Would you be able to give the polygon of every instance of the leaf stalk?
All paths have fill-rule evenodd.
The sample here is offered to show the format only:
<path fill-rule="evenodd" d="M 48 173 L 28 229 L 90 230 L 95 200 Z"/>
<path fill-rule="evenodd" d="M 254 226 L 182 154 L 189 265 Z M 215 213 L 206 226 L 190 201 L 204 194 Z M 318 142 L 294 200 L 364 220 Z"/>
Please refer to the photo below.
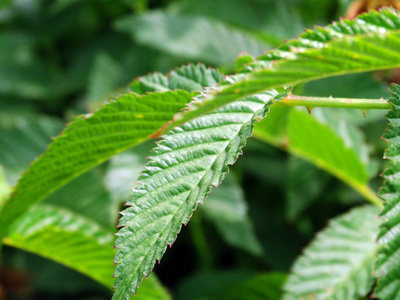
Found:
<path fill-rule="evenodd" d="M 391 109 L 392 105 L 386 100 L 380 99 L 365 99 L 343 98 L 321 97 L 298 96 L 290 94 L 285 98 L 274 105 L 287 106 L 304 106 L 309 108 L 320 107 L 350 108 L 365 110 L 374 109 Z"/>

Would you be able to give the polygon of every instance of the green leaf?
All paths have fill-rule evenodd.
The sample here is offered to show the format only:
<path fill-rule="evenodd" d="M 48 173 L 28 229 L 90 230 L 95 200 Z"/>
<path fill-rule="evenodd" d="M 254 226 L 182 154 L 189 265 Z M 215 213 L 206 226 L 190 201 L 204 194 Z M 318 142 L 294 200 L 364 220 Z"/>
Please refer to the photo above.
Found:
<path fill-rule="evenodd" d="M 4 173 L 3 168 L 0 164 L 0 210 L 5 202 L 8 198 L 11 191 L 11 190 L 7 181 Z"/>
<path fill-rule="evenodd" d="M 115 254 L 113 247 L 114 236 L 112 232 L 104 229 L 99 225 L 69 210 L 46 204 L 42 204 L 33 208 L 22 217 L 19 222 L 13 225 L 7 238 L 4 239 L 4 244 L 19 248 L 51 259 L 78 271 L 86 275 L 110 288 L 112 287 L 112 277 L 113 267 L 111 262 Z M 145 281 L 138 295 L 138 299 L 170 299 L 169 295 L 160 284 L 155 276 L 151 276 L 149 280 Z"/>
<path fill-rule="evenodd" d="M 276 273 L 268 273 L 254 276 L 254 277 L 236 285 L 227 292 L 222 298 L 223 299 L 238 300 L 272 300 L 281 299 L 282 293 L 282 287 L 286 280 L 286 275 L 282 273 Z M 221 298 L 214 298 L 217 299 L 221 299 Z"/>
<path fill-rule="evenodd" d="M 114 299 L 127 299 L 131 292 L 136 292 L 143 275 L 148 275 L 152 269 L 156 260 L 160 260 L 168 245 L 172 245 L 182 225 L 188 222 L 193 211 L 199 203 L 203 203 L 211 188 L 220 184 L 228 170 L 228 166 L 234 163 L 241 152 L 247 138 L 251 135 L 253 126 L 255 121 L 265 116 L 274 98 L 280 99 L 284 96 L 270 92 L 261 97 L 249 97 L 220 109 L 209 115 L 201 117 L 176 128 L 164 136 L 152 153 L 150 160 L 141 174 L 133 194 L 127 204 L 128 208 L 121 213 L 119 237 L 116 242 L 118 250 L 115 260 L 118 264 L 114 274 L 116 278 Z"/>
<path fill-rule="evenodd" d="M 6 234 L 7 228 L 16 217 L 74 178 L 111 157 L 148 139 L 151 134 L 157 131 L 164 123 L 168 121 L 188 103 L 196 93 L 181 91 L 170 92 L 166 91 L 165 93 L 151 94 L 141 96 L 131 93 L 123 95 L 107 104 L 92 114 L 78 117 L 65 128 L 44 153 L 37 159 L 20 179 L 12 196 L 3 209 L 0 219 L 0 237 Z M 163 77 L 164 84 L 169 87 L 182 88 L 199 88 L 206 84 L 211 86 L 223 76 L 216 71 L 206 68 L 202 65 L 189 65 L 173 71 L 168 77 Z M 134 82 L 129 90 L 139 87 L 143 93 L 147 91 L 147 85 L 142 85 L 143 82 L 152 82 L 154 76 L 164 76 L 159 74 L 144 77 Z"/>
<path fill-rule="evenodd" d="M 257 36 L 261 39 L 278 45 L 285 39 L 292 37 L 300 33 L 305 28 L 300 15 L 295 6 L 297 3 L 290 1 L 257 1 L 227 0 L 219 0 L 218 2 L 211 0 L 195 1 L 197 0 L 188 0 L 184 1 L 178 1 L 171 4 L 170 9 L 177 12 L 181 15 L 200 16 L 205 16 L 210 18 L 219 20 L 227 24 L 245 29 Z M 290 22 L 282 21 L 283 20 L 290 20 Z"/>
<path fill-rule="evenodd" d="M 74 121 L 70 123 L 48 148 L 31 166 L 20 179 L 10 199 L 4 206 L 0 220 L 0 237 L 5 235 L 8 227 L 15 218 L 71 180 L 86 171 L 103 162 L 112 156 L 149 139 L 151 134 L 157 131 L 164 123 L 168 121 L 188 103 L 196 93 L 191 93 L 184 91 L 167 91 L 163 93 L 151 94 L 140 96 L 133 93 L 121 96 L 107 104 L 92 114 L 77 117 Z M 214 84 L 223 76 L 216 71 L 206 68 L 202 65 L 191 65 L 173 71 L 163 82 L 169 87 L 184 88 L 200 87 L 204 84 Z M 142 85 L 142 78 L 132 84 L 132 86 L 139 86 L 144 93 L 147 87 Z M 151 81 L 150 76 L 143 78 L 147 82 Z M 23 147 L 15 147 L 19 149 L 26 149 Z"/>
<path fill-rule="evenodd" d="M 36 206 L 27 213 L 17 222 L 13 225 L 7 238 L 5 238 L 5 244 L 24 249 L 42 256 L 50 258 L 69 267 L 76 269 L 82 273 L 91 277 L 107 286 L 111 286 L 112 281 L 109 263 L 115 253 L 112 247 L 113 240 L 113 236 L 112 232 L 104 229 L 101 226 L 67 210 L 49 205 L 41 204 L 40 206 Z"/>
<path fill-rule="evenodd" d="M 43 201 L 43 203 L 62 208 L 75 212 L 88 219 L 102 225 L 105 228 L 114 231 L 118 211 L 119 207 L 118 202 L 114 201 L 105 186 L 104 180 L 100 172 L 101 172 L 100 167 L 87 172 L 76 178 L 52 194 Z"/>
<path fill-rule="evenodd" d="M 184 300 L 225 299 L 221 297 L 228 291 L 244 281 L 253 277 L 253 272 L 246 270 L 235 269 L 233 270 L 216 270 L 212 272 L 198 273 L 185 278 L 183 280 L 179 285 L 176 290 L 177 299 Z"/>
<path fill-rule="evenodd" d="M 107 170 L 105 176 L 105 183 L 113 198 L 116 203 L 125 203 L 127 198 L 131 192 L 130 188 L 139 176 L 139 174 L 146 162 L 146 158 L 154 146 L 154 141 L 148 141 L 111 158 L 107 166 Z"/>
<path fill-rule="evenodd" d="M 379 278 L 377 286 L 375 290 L 375 295 L 383 300 L 391 300 L 400 299 L 400 279 L 399 275 L 400 269 L 400 261 L 398 258 L 398 254 L 400 247 L 400 236 L 398 232 L 400 221 L 400 216 L 398 212 L 398 208 L 400 201 L 399 187 L 400 185 L 398 174 L 400 166 L 399 159 L 399 139 L 400 133 L 399 129 L 400 109 L 400 87 L 396 84 L 390 88 L 392 96 L 388 101 L 392 104 L 392 108 L 386 116 L 389 122 L 384 137 L 387 142 L 387 146 L 384 158 L 388 158 L 390 161 L 388 168 L 384 171 L 383 175 L 385 182 L 378 195 L 384 200 L 384 208 L 380 217 L 383 222 L 380 229 L 378 241 L 382 246 L 379 251 L 376 267 L 376 271 Z"/>
<path fill-rule="evenodd" d="M 326 27 L 318 27 L 314 30 L 308 30 L 297 39 L 289 41 L 278 49 L 260 56 L 257 61 L 247 66 L 247 73 L 240 74 L 228 77 L 220 88 L 209 91 L 203 101 L 195 102 L 179 115 L 174 118 L 174 122 L 164 128 L 163 132 L 167 132 L 173 128 L 199 116 L 213 111 L 219 107 L 246 96 L 255 94 L 267 90 L 332 76 L 400 67 L 400 56 L 397 45 L 400 38 L 400 15 L 392 9 L 386 9 L 379 12 L 374 11 L 364 14 L 353 20 L 342 20 Z"/>
<path fill-rule="evenodd" d="M 48 195 L 75 177 L 101 163 L 110 157 L 148 139 L 150 134 L 154 132 L 167 121 L 191 99 L 192 94 L 184 91 L 178 91 L 138 96 L 133 93 L 119 97 L 116 101 L 111 102 L 101 108 L 92 115 L 78 117 L 66 127 L 60 136 L 56 137 L 45 152 L 37 159 L 20 179 L 10 199 L 3 208 L 0 223 L 0 236 L 4 236 L 9 225 L 16 217 L 28 210 L 30 206 L 39 202 Z"/>
<path fill-rule="evenodd" d="M 353 149 L 346 146 L 342 138 L 328 126 L 320 123 L 313 116 L 295 109 L 280 108 L 271 113 L 272 119 L 267 119 L 256 127 L 254 136 L 259 139 L 270 143 L 311 162 L 317 166 L 335 176 L 352 187 L 372 202 L 379 205 L 380 203 L 375 194 L 367 185 L 368 177 L 367 169 Z M 276 111 L 277 115 L 273 116 Z"/>
<path fill-rule="evenodd" d="M 118 21 L 116 24 L 117 29 L 131 33 L 137 42 L 145 45 L 150 46 L 177 56 L 196 61 L 201 61 L 219 66 L 227 65 L 231 65 L 240 52 L 245 51 L 253 55 L 260 55 L 265 49 L 269 48 L 268 45 L 245 31 L 216 20 L 202 16 L 188 16 L 176 14 L 171 12 L 153 11 L 142 15 L 127 17 Z"/>
<path fill-rule="evenodd" d="M 368 175 L 364 166 L 354 151 L 350 148 L 346 147 L 342 139 L 335 134 L 328 126 L 320 123 L 306 113 L 296 110 L 292 110 L 289 118 L 288 127 L 288 137 L 290 142 L 288 147 L 290 151 L 315 162 L 319 166 L 327 170 L 339 178 L 353 186 L 366 183 L 368 179 Z"/>
<path fill-rule="evenodd" d="M 201 64 L 196 65 L 191 65 L 183 66 L 177 69 L 173 70 L 166 76 L 160 73 L 155 73 L 145 76 L 141 76 L 130 84 L 129 89 L 134 92 L 140 94 L 144 94 L 147 92 L 162 92 L 170 90 L 183 89 L 190 92 L 193 91 L 201 91 L 203 88 L 216 86 L 218 82 L 222 81 L 224 77 L 217 69 L 207 68 Z"/>
<path fill-rule="evenodd" d="M 339 300 L 346 299 L 356 299 L 361 296 L 365 296 L 370 291 L 374 278 L 372 274 L 376 253 L 378 249 L 378 245 L 375 241 L 378 232 L 379 220 L 375 217 L 378 212 L 377 207 L 366 206 L 356 208 L 347 213 L 332 220 L 326 229 L 319 233 L 314 240 L 306 249 L 303 254 L 294 264 L 292 271 L 284 288 L 285 292 L 283 300 L 297 299 L 335 299 Z"/>
<path fill-rule="evenodd" d="M 319 168 L 304 159 L 292 155 L 289 157 L 288 164 L 289 174 L 285 191 L 286 193 L 286 215 L 289 221 L 293 221 L 297 219 L 317 198 L 328 182 L 329 176 Z"/>
<path fill-rule="evenodd" d="M 247 251 L 255 255 L 260 255 L 262 252 L 262 248 L 253 230 L 252 224 L 247 212 L 247 204 L 245 200 L 243 191 L 238 183 L 230 176 L 228 176 L 217 189 L 214 190 L 209 196 L 205 205 L 201 207 L 201 211 L 203 212 L 205 217 L 215 224 L 221 235 L 227 243 Z"/>
<path fill-rule="evenodd" d="M 89 103 L 90 110 L 97 108 L 100 104 L 104 103 L 108 96 L 118 88 L 119 88 L 124 84 L 121 81 L 120 74 L 122 73 L 120 64 L 114 60 L 111 56 L 104 52 L 100 52 L 96 57 L 94 61 L 94 65 L 90 73 L 89 78 L 89 82 L 88 84 L 86 98 Z"/>
<path fill-rule="evenodd" d="M 5 111 L 5 114 L 0 116 L 0 118 L 4 123 L 0 125 L 0 164 L 2 164 L 6 172 L 5 174 L 10 184 L 14 184 L 23 171 L 28 167 L 30 162 L 38 155 L 45 150 L 47 144 L 51 142 L 50 136 L 57 134 L 62 129 L 62 125 L 61 121 L 53 118 L 49 118 L 43 115 L 37 115 L 37 116 L 25 114 L 22 111 L 10 112 Z"/>

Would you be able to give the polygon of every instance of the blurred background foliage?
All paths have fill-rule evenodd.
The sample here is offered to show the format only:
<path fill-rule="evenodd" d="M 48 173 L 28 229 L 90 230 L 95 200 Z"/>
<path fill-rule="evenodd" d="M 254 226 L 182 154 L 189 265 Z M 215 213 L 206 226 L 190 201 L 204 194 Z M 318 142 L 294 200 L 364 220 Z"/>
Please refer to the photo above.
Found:
<path fill-rule="evenodd" d="M 124 88 L 133 78 L 156 71 L 167 72 L 186 63 L 202 62 L 227 74 L 234 72 L 235 60 L 242 51 L 256 56 L 315 25 L 325 25 L 345 15 L 351 5 L 350 0 L 131 0 L 0 0 L 0 206 L 20 175 L 62 129 L 75 115 L 90 113 L 106 100 L 113 91 Z M 287 110 L 273 112 L 277 121 L 270 130 L 276 134 L 267 138 L 256 138 L 248 142 L 245 152 L 222 185 L 213 191 L 203 207 L 196 212 L 188 226 L 184 227 L 172 250 L 168 250 L 161 264 L 154 269 L 165 288 L 159 296 L 147 296 L 143 291 L 143 299 L 278 299 L 281 285 L 294 260 L 317 232 L 326 225 L 326 220 L 364 201 L 362 196 L 334 177 L 310 163 L 285 151 L 285 120 L 296 117 Z M 123 153 L 76 179 L 48 198 L 43 204 L 70 211 L 97 223 L 113 234 L 119 211 L 154 142 L 149 142 Z M 87 277 L 54 261 L 11 247 L 5 247 L 2 258 L 0 299 L 108 299 L 112 291 Z M 384 167 L 381 160 L 384 144 L 379 138 L 386 126 L 381 112 L 368 112 L 365 119 L 360 111 L 331 109 L 314 109 L 311 117 L 343 140 L 345 145 L 357 154 L 369 177 L 371 186 L 376 190 L 381 182 L 378 175 Z M 316 96 L 388 98 L 387 81 L 392 81 L 395 74 L 383 72 L 325 79 L 296 87 L 295 93 Z M 110 275 L 113 268 L 110 260 Z"/>

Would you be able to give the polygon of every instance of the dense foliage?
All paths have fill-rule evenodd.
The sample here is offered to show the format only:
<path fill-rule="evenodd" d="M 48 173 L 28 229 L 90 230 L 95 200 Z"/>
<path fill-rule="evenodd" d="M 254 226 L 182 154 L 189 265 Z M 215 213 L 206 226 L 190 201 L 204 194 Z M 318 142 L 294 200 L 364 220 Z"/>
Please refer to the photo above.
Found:
<path fill-rule="evenodd" d="M 90 0 L 43 2 L 16 0 L 0 3 L 0 42 L 3 47 L 0 59 L 0 235 L 2 241 L 1 288 L 0 299 L 89 298 L 109 299 L 113 288 L 113 299 L 129 299 L 132 293 L 139 299 L 357 299 L 364 297 L 400 299 L 399 261 L 398 170 L 400 87 L 394 84 L 387 92 L 388 82 L 397 81 L 400 62 L 400 14 L 393 9 L 374 11 L 327 25 L 331 19 L 355 12 L 349 1 L 190 0 L 162 1 L 103 1 L 102 5 Z M 381 109 L 391 110 L 386 116 L 389 124 L 385 133 L 387 166 L 382 158 L 385 144 L 380 138 L 386 125 Z M 301 33 L 304 26 L 324 25 Z M 383 182 L 379 175 L 386 166 Z M 297 38 L 280 43 L 298 34 Z"/>

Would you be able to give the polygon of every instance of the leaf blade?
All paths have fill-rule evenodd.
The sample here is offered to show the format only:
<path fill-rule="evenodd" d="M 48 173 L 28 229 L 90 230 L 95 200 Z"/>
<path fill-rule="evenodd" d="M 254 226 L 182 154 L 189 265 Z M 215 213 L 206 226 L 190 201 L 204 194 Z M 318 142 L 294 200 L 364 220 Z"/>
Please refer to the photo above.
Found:
<path fill-rule="evenodd" d="M 9 236 L 3 240 L 5 244 L 46 257 L 80 272 L 109 288 L 113 285 L 112 273 L 113 271 L 112 260 L 115 254 L 113 247 L 114 236 L 112 232 L 104 229 L 96 223 L 89 220 L 67 209 L 60 208 L 49 204 L 41 204 L 32 209 L 21 218 L 20 222 L 12 227 Z M 161 299 L 165 300 L 170 299 L 169 295 L 159 283 L 156 276 L 152 276 L 143 284 L 143 288 L 138 295 L 138 299 Z"/>
<path fill-rule="evenodd" d="M 354 299 L 360 296 L 364 296 L 370 291 L 373 280 L 372 271 L 378 246 L 374 240 L 378 232 L 379 221 L 375 217 L 378 212 L 377 208 L 370 206 L 356 208 L 349 212 L 332 220 L 326 229 L 320 232 L 312 243 L 306 249 L 304 253 L 295 263 L 287 282 L 284 287 L 285 292 L 283 300 L 300 299 Z"/>
<path fill-rule="evenodd" d="M 326 27 L 318 27 L 314 30 L 308 30 L 297 39 L 288 42 L 279 48 L 260 56 L 257 61 L 248 64 L 243 73 L 229 77 L 220 88 L 212 91 L 200 102 L 194 102 L 184 111 L 174 118 L 174 122 L 164 126 L 160 133 L 168 132 L 175 126 L 183 124 L 199 115 L 208 113 L 226 104 L 231 103 L 242 97 L 256 94 L 265 90 L 279 88 L 326 77 L 400 67 L 400 55 L 397 50 L 400 39 L 400 14 L 392 9 L 384 9 L 379 12 L 373 11 L 359 16 L 354 20 L 342 20 Z"/>
<path fill-rule="evenodd" d="M 228 165 L 233 164 L 241 152 L 246 140 L 251 134 L 253 125 L 256 119 L 264 117 L 272 103 L 273 99 L 279 100 L 283 95 L 270 92 L 261 97 L 249 97 L 232 105 L 228 105 L 213 114 L 196 119 L 168 133 L 153 151 L 151 159 L 140 176 L 138 184 L 127 204 L 129 208 L 122 212 L 120 223 L 121 228 L 116 243 L 118 250 L 115 260 L 118 265 L 114 274 L 116 278 L 114 299 L 127 299 L 129 292 L 135 292 L 140 284 L 141 275 L 147 275 L 153 267 L 156 260 L 160 260 L 167 246 L 173 243 L 182 225 L 188 222 L 191 215 L 198 203 L 202 203 L 213 186 L 219 185 L 228 170 Z"/>
<path fill-rule="evenodd" d="M 397 174 L 399 169 L 398 155 L 399 153 L 398 147 L 399 125 L 400 111 L 399 113 L 400 97 L 400 87 L 396 84 L 390 87 L 392 97 L 388 100 L 392 104 L 392 108 L 386 116 L 389 122 L 383 138 L 387 141 L 387 146 L 384 158 L 388 158 L 390 162 L 388 167 L 383 174 L 385 181 L 384 185 L 379 192 L 379 196 L 384 200 L 384 208 L 380 216 L 383 222 L 379 231 L 378 241 L 382 246 L 379 251 L 376 267 L 376 271 L 378 276 L 378 282 L 374 294 L 383 300 L 390 299 L 400 299 L 399 293 L 400 287 L 399 275 L 400 265 L 397 254 L 399 247 L 400 236 L 397 231 L 400 222 L 400 218 L 397 209 L 399 202 L 399 183 Z"/>

